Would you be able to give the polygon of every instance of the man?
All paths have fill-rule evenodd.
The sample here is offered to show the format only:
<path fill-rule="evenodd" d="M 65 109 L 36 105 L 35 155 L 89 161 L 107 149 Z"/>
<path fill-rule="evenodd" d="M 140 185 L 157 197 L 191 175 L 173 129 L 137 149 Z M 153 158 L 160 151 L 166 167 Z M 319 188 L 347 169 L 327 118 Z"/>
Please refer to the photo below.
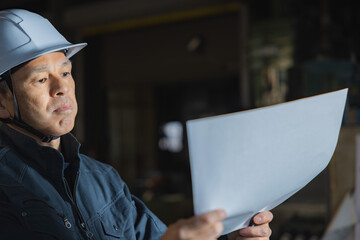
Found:
<path fill-rule="evenodd" d="M 223 230 L 221 222 L 227 216 L 223 210 L 217 210 L 198 216 L 178 221 L 167 228 L 140 200 L 130 194 L 128 188 L 113 168 L 79 153 L 79 144 L 73 135 L 69 133 L 73 128 L 77 109 L 75 94 L 75 84 L 71 74 L 71 63 L 69 59 L 87 44 L 71 44 L 45 19 L 38 15 L 24 10 L 8 10 L 0 12 L 0 118 L 4 122 L 0 128 L 0 239 L 126 239 L 217 239 Z M 269 239 L 271 232 L 268 224 L 272 219 L 271 212 L 264 212 L 257 215 L 254 219 L 256 226 L 236 231 L 228 235 L 228 239 Z"/>

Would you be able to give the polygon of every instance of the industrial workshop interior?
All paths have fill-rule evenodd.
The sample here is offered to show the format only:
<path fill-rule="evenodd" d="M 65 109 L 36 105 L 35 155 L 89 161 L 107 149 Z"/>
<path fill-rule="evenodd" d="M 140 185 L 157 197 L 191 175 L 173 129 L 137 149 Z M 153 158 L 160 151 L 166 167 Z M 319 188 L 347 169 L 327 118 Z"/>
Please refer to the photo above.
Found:
<path fill-rule="evenodd" d="M 165 224 L 171 224 L 178 219 L 192 216 L 194 212 L 186 124 L 188 120 L 268 106 L 345 88 L 349 88 L 347 101 L 337 147 L 329 165 L 308 185 L 273 210 L 274 218 L 270 225 L 273 232 L 271 238 L 275 240 L 345 240 L 360 239 L 355 231 L 360 211 L 360 204 L 356 202 L 360 182 L 356 165 L 360 158 L 360 142 L 355 141 L 360 129 L 360 61 L 360 6 L 355 1 L 307 0 L 144 0 L 0 0 L 0 9 L 19 8 L 36 12 L 47 18 L 73 43 L 88 42 L 88 47 L 72 59 L 79 109 L 74 134 L 82 144 L 81 152 L 113 166 L 127 183 L 132 193 L 140 198 Z"/>

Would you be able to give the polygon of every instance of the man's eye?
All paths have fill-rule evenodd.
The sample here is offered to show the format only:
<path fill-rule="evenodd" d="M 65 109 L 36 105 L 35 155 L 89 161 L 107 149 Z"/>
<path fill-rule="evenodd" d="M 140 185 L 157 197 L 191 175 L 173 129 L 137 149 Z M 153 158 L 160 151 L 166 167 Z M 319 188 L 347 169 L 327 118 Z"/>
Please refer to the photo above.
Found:
<path fill-rule="evenodd" d="M 36 82 L 40 83 L 44 83 L 46 80 L 46 78 L 41 78 L 43 79 L 40 79 Z"/>
<path fill-rule="evenodd" d="M 70 76 L 70 72 L 65 72 L 61 75 L 64 77 Z"/>

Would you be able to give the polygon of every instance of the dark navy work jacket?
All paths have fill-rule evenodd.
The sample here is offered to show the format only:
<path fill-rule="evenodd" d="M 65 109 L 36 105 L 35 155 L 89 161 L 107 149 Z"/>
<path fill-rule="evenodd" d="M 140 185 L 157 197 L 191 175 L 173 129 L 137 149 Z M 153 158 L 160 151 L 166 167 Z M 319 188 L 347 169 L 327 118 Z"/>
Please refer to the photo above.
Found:
<path fill-rule="evenodd" d="M 130 240 L 135 239 L 159 239 L 167 228 L 139 199 L 131 195 L 127 187 L 117 172 L 110 166 L 79 153 L 80 145 L 73 135 L 67 134 L 61 137 L 62 153 L 53 148 L 39 145 L 35 140 L 20 133 L 3 124 L 0 128 L 0 239 L 8 240 L 29 239 L 45 240 L 62 239 L 66 240 L 81 239 L 111 240 L 122 239 Z M 64 162 L 71 163 L 65 170 Z"/>

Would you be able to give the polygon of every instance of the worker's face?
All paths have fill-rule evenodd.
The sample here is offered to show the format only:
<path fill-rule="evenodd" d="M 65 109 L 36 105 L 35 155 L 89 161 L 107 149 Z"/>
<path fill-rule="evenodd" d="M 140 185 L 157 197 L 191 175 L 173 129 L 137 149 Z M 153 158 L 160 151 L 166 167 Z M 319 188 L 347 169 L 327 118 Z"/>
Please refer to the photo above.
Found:
<path fill-rule="evenodd" d="M 75 85 L 71 74 L 72 66 L 68 58 L 62 52 L 53 52 L 39 57 L 31 61 L 12 75 L 14 92 L 18 103 L 22 120 L 34 128 L 45 134 L 57 136 L 65 134 L 72 130 L 77 112 L 77 104 L 75 94 Z M 6 107 L 9 112 L 10 116 L 14 116 L 13 99 L 11 97 L 7 99 Z"/>

